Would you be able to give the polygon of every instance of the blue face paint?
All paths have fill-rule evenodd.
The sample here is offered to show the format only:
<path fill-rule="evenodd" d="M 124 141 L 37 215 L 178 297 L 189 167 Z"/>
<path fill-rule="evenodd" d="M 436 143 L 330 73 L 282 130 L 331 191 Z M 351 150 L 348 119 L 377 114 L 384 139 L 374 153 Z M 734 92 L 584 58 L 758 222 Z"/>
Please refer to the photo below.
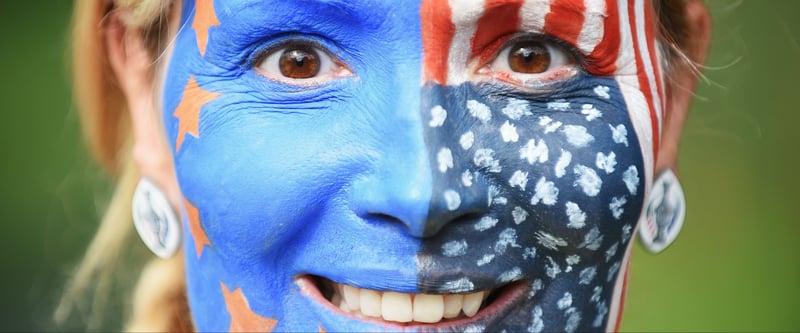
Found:
<path fill-rule="evenodd" d="M 404 226 L 386 217 L 394 214 L 421 221 L 425 219 L 431 183 L 419 112 L 421 47 L 419 33 L 405 28 L 419 26 L 418 7 L 382 2 L 389 10 L 337 2 L 299 1 L 226 1 L 213 3 L 220 25 L 210 27 L 204 57 L 198 50 L 195 30 L 189 29 L 195 14 L 193 2 L 187 1 L 183 8 L 182 28 L 178 35 L 165 82 L 164 117 L 170 139 L 179 136 L 180 120 L 172 111 L 193 93 L 182 91 L 192 77 L 202 89 L 220 95 L 200 108 L 198 138 L 188 133 L 175 155 L 177 175 L 185 199 L 198 210 L 199 222 L 210 240 L 199 255 L 191 236 L 186 245 L 188 292 L 195 325 L 202 331 L 228 331 L 232 320 L 224 299 L 221 283 L 231 292 L 240 288 L 254 314 L 277 321 L 276 331 L 316 331 L 319 326 L 331 331 L 373 331 L 380 325 L 344 320 L 302 293 L 294 278 L 304 273 L 366 288 L 417 292 L 416 254 L 420 243 L 406 232 Z M 296 40 L 328 49 L 332 56 L 347 64 L 356 75 L 312 88 L 298 88 L 272 81 L 252 70 L 254 59 L 267 50 Z"/>
<path fill-rule="evenodd" d="M 181 29 L 176 38 L 164 86 L 164 118 L 169 138 L 174 141 L 176 173 L 186 202 L 186 258 L 189 301 L 195 325 L 199 331 L 223 331 L 236 328 L 287 331 L 369 331 L 402 328 L 377 320 L 360 319 L 329 304 L 340 292 L 333 282 L 382 291 L 441 294 L 494 290 L 488 299 L 490 310 L 472 320 L 458 319 L 437 329 L 604 330 L 620 263 L 642 205 L 642 153 L 616 80 L 580 74 L 547 94 L 523 93 L 504 85 L 466 83 L 455 86 L 421 85 L 422 47 L 418 6 L 400 0 L 356 4 L 345 1 L 278 1 L 234 0 L 213 2 L 213 21 L 207 11 L 211 2 L 183 2 Z M 350 70 L 353 74 L 309 86 L 287 84 L 266 77 L 254 68 L 262 57 L 293 43 L 313 46 Z"/>
<path fill-rule="evenodd" d="M 635 134 L 619 135 L 619 130 L 633 127 L 616 81 L 583 74 L 556 87 L 553 93 L 535 96 L 492 84 L 465 84 L 453 87 L 436 85 L 425 86 L 422 119 L 435 119 L 445 109 L 446 119 L 426 125 L 425 134 L 431 163 L 445 166 L 435 171 L 429 220 L 446 222 L 429 224 L 431 237 L 424 239 L 418 257 L 420 273 L 419 288 L 424 293 L 454 293 L 466 285 L 471 290 L 492 290 L 491 296 L 509 304 L 497 310 L 502 320 L 477 323 L 488 331 L 524 331 L 541 326 L 545 331 L 588 331 L 605 329 L 614 286 L 624 253 L 641 210 L 643 195 L 639 172 L 644 167 L 640 147 Z M 448 193 L 455 193 L 456 200 L 448 198 Z M 451 249 L 457 245 L 460 250 L 456 253 Z M 515 281 L 527 281 L 523 284 L 511 284 Z"/>

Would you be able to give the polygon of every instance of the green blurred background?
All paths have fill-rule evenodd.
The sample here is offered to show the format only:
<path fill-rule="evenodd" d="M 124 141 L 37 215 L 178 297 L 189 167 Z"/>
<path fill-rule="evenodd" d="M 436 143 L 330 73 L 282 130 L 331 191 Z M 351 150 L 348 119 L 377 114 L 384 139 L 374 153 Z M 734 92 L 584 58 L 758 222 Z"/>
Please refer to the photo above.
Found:
<path fill-rule="evenodd" d="M 755 0 L 735 1 L 709 0 L 714 17 L 714 39 L 706 73 L 710 81 L 701 85 L 685 131 L 679 164 L 682 180 L 689 202 L 688 216 L 682 236 L 664 253 L 654 256 L 636 247 L 622 329 L 626 331 L 800 331 L 800 177 L 798 173 L 800 146 L 800 0 Z M 0 123 L 0 220 L 6 227 L 2 233 L 2 288 L 0 292 L 0 331 L 79 329 L 85 317 L 79 312 L 66 326 L 55 326 L 51 315 L 64 282 L 89 240 L 112 187 L 105 176 L 89 161 L 82 146 L 76 114 L 70 98 L 66 51 L 71 1 L 0 1 L 0 39 L 5 45 L 0 52 L 0 110 L 4 116 Z M 120 300 L 109 305 L 103 328 L 118 329 Z"/>

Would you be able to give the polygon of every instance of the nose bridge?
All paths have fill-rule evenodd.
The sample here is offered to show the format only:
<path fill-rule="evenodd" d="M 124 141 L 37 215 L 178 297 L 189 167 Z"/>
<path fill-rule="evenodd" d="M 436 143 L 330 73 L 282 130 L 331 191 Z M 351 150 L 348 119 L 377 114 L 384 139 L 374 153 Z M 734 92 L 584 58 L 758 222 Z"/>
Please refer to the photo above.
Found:
<path fill-rule="evenodd" d="M 374 167 L 365 172 L 364 176 L 354 182 L 349 195 L 351 208 L 359 216 L 368 220 L 404 224 L 412 236 L 420 237 L 423 233 L 431 196 L 431 168 L 423 132 L 420 110 L 420 90 L 418 77 L 405 77 L 401 75 L 395 75 L 391 78 L 384 78 L 384 88 L 370 98 L 372 121 L 378 136 L 375 141 L 375 154 Z"/>
<path fill-rule="evenodd" d="M 445 86 L 434 83 L 430 83 L 423 87 L 421 107 L 422 125 L 432 170 L 432 194 L 427 219 L 425 223 L 423 236 L 433 236 L 448 223 L 476 217 L 485 213 L 489 206 L 489 190 L 474 164 L 469 151 L 476 138 L 471 130 L 472 121 L 467 108 L 468 102 L 464 97 L 469 95 L 465 85 L 455 87 Z"/>

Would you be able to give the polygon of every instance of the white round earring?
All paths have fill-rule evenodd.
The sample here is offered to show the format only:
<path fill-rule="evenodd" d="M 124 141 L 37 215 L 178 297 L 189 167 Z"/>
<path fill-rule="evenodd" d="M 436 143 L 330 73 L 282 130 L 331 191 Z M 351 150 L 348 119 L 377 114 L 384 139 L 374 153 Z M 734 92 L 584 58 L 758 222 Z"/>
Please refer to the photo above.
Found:
<path fill-rule="evenodd" d="M 645 209 L 639 221 L 639 237 L 643 245 L 652 253 L 659 253 L 673 243 L 682 229 L 686 213 L 686 199 L 681 185 L 677 177 L 672 170 L 668 168 L 660 173 L 656 178 L 646 204 Z"/>
<path fill-rule="evenodd" d="M 133 222 L 140 237 L 146 246 L 157 256 L 165 259 L 173 256 L 177 251 L 180 245 L 181 235 L 180 224 L 176 214 L 162 190 L 147 178 L 141 178 L 138 183 L 133 195 L 132 208 Z"/>

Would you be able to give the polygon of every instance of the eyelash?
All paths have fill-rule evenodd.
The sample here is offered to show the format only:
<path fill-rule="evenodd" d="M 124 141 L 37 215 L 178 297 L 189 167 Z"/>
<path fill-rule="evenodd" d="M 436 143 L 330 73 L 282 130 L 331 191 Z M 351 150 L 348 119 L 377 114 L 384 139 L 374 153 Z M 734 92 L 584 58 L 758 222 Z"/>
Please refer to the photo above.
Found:
<path fill-rule="evenodd" d="M 292 39 L 272 46 L 256 54 L 250 63 L 250 67 L 263 76 L 273 81 L 295 86 L 305 86 L 312 87 L 324 84 L 334 79 L 351 76 L 353 72 L 340 61 L 324 46 L 317 42 L 301 39 Z M 310 77 L 291 77 L 284 71 L 283 65 L 291 66 L 291 62 L 282 64 L 282 61 L 295 59 L 296 69 L 312 71 Z M 308 64 L 311 68 L 301 68 L 305 65 L 305 60 L 317 60 L 319 64 Z M 284 55 L 293 58 L 285 60 Z"/>
<path fill-rule="evenodd" d="M 506 38 L 502 38 L 486 47 L 482 52 L 475 72 L 479 79 L 486 79 L 495 80 L 525 90 L 537 90 L 544 89 L 563 82 L 575 76 L 583 71 L 583 58 L 576 48 L 560 40 L 547 36 L 535 34 L 522 34 Z M 556 68 L 550 68 L 554 65 L 549 62 L 546 70 L 540 73 L 525 73 L 512 71 L 509 65 L 502 68 L 503 62 L 507 62 L 512 48 L 526 43 L 544 48 L 549 55 L 556 54 Z"/>

